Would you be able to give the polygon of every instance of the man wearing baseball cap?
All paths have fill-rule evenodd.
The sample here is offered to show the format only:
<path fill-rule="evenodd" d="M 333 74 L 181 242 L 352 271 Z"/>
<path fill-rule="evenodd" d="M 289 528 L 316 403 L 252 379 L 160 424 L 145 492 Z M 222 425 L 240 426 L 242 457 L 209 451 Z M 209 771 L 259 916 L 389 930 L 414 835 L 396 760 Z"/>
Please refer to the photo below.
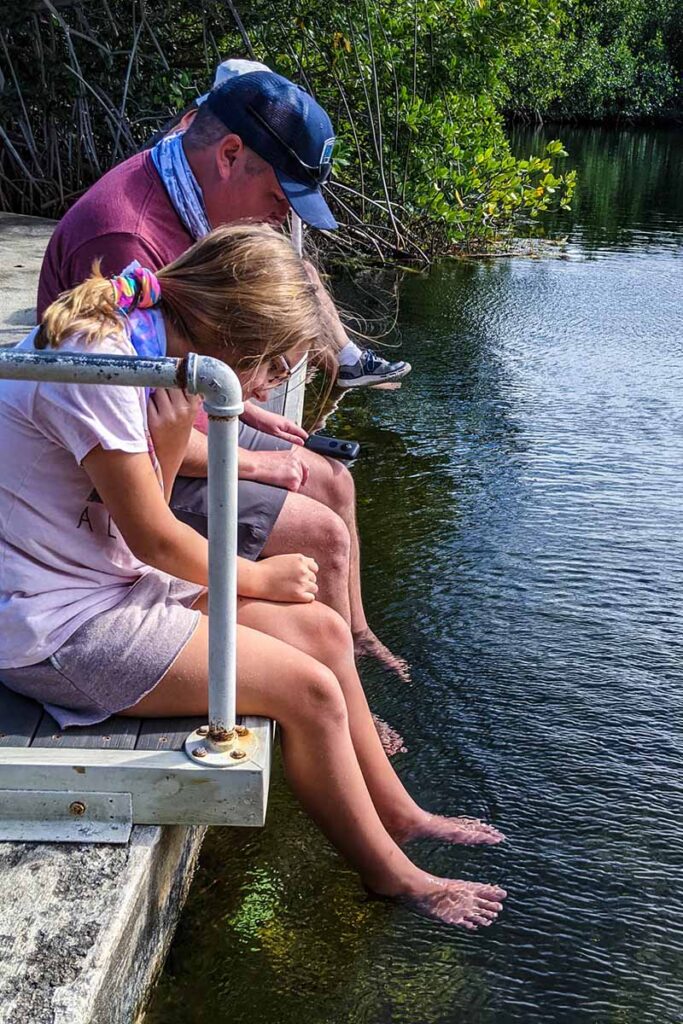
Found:
<path fill-rule="evenodd" d="M 410 372 L 410 364 L 402 360 L 388 361 L 369 348 L 362 348 L 348 338 L 333 306 L 328 304 L 328 309 L 333 325 L 333 335 L 336 345 L 338 366 L 336 384 L 338 388 L 347 389 L 397 381 Z M 216 93 L 220 86 L 236 77 L 257 72 L 271 72 L 266 65 L 256 61 L 232 58 L 220 63 L 216 70 L 212 92 Z M 212 96 L 211 92 L 199 97 L 188 107 L 176 115 L 165 128 L 150 141 L 149 145 L 156 144 L 166 135 L 185 130 L 189 127 L 199 107 Z M 298 204 L 288 195 L 292 207 L 306 223 L 315 227 L 332 229 L 338 227 L 327 209 L 328 223 L 317 222 L 296 209 Z"/>
<path fill-rule="evenodd" d="M 309 94 L 291 82 L 267 70 L 232 76 L 209 95 L 184 133 L 172 135 L 112 169 L 74 204 L 58 225 L 47 248 L 39 282 L 38 315 L 62 292 L 88 277 L 94 261 L 101 258 L 103 274 L 118 273 L 134 260 L 154 271 L 171 262 L 214 227 L 248 218 L 281 226 L 292 206 L 306 223 L 324 228 L 337 226 L 320 189 L 330 172 L 334 131 L 326 113 Z M 351 475 L 340 465 L 301 448 L 306 434 L 295 424 L 247 402 L 240 433 L 238 553 L 249 558 L 304 550 L 320 564 L 319 598 L 340 612 L 351 624 L 358 652 L 371 654 L 403 674 L 405 666 L 371 633 L 361 601 L 358 541 L 355 519 L 355 494 Z M 195 429 L 170 504 L 177 516 L 205 534 L 207 521 L 207 449 L 205 433 Z M 329 330 L 337 332 L 340 349 L 347 340 L 332 303 L 328 301 Z"/>

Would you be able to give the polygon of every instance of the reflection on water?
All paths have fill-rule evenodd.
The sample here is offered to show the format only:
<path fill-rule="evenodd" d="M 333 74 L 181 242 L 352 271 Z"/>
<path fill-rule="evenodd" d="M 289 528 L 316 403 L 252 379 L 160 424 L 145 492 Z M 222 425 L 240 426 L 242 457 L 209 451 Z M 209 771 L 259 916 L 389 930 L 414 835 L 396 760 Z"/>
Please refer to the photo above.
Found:
<path fill-rule="evenodd" d="M 683 217 L 683 192 L 681 185 L 682 148 L 680 128 L 660 129 L 646 132 L 632 129 L 575 128 L 560 125 L 538 130 L 516 129 L 512 134 L 513 149 L 519 156 L 540 155 L 549 137 L 561 137 L 570 156 L 562 163 L 563 169 L 578 168 L 580 184 L 570 215 L 562 213 L 545 221 L 548 231 L 553 236 L 569 233 L 571 250 L 594 258 L 618 252 L 621 257 L 630 253 L 638 257 L 680 251 L 683 244 L 680 228 Z"/>
<path fill-rule="evenodd" d="M 502 849 L 460 851 L 422 842 L 411 851 L 420 863 L 438 873 L 500 881 L 511 892 L 499 924 L 475 937 L 439 927 L 397 909 L 365 901 L 354 878 L 296 807 L 276 774 L 267 829 L 214 831 L 147 1024 L 267 1021 L 319 1024 L 573 1024 L 672 1024 L 683 1020 L 683 703 L 680 592 L 683 585 L 683 494 L 681 430 L 683 211 L 674 173 L 682 148 L 671 133 L 561 132 L 585 176 L 567 246 L 574 259 L 456 264 L 403 282 L 402 349 L 415 368 L 400 392 L 356 394 L 344 402 L 330 427 L 363 441 L 364 454 L 356 469 L 369 619 L 383 638 L 412 661 L 414 682 L 409 688 L 369 670 L 364 674 L 375 710 L 404 733 L 409 751 L 395 760 L 406 783 L 429 808 L 487 815 L 511 837 Z"/>

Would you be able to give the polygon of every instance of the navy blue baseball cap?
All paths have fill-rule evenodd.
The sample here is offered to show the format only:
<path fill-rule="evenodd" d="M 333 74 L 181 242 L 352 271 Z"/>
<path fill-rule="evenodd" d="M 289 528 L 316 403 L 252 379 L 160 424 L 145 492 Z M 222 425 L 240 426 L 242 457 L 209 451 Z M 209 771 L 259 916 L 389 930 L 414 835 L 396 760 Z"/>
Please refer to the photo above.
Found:
<path fill-rule="evenodd" d="M 326 112 L 305 90 L 283 77 L 269 71 L 256 71 L 234 77 L 210 91 L 205 105 L 233 133 L 240 136 L 244 144 L 272 166 L 282 189 L 294 211 L 310 226 L 330 230 L 339 227 L 321 192 L 321 187 L 330 176 L 335 138 L 331 122 Z"/>

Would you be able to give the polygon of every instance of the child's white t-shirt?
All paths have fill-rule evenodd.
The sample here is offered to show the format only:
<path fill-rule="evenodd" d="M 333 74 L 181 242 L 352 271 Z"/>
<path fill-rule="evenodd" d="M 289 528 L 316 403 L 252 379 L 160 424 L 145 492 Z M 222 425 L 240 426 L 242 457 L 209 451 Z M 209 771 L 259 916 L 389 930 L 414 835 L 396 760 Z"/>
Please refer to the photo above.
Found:
<path fill-rule="evenodd" d="M 152 453 L 148 430 L 145 389 L 126 386 L 75 384 L 0 379 L 0 669 L 32 665 L 50 656 L 85 622 L 120 603 L 136 580 L 150 569 L 133 555 L 112 520 L 80 463 L 95 446 L 132 453 Z M 73 338 L 63 350 L 136 355 L 135 349 L 127 340 L 109 339 L 95 348 Z M 17 348 L 33 352 L 35 330 Z"/>

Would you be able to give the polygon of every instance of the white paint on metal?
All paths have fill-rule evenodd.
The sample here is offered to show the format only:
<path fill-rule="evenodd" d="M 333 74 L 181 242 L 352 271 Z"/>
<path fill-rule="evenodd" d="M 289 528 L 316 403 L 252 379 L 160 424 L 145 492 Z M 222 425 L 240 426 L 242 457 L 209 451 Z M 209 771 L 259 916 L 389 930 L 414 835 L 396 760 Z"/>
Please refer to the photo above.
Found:
<path fill-rule="evenodd" d="M 156 751 L 115 749 L 12 747 L 3 748 L 0 775 L 0 791 L 24 790 L 62 792 L 70 795 L 70 801 L 80 799 L 84 793 L 128 793 L 132 802 L 132 820 L 134 824 L 159 824 L 261 826 L 265 822 L 273 741 L 273 722 L 262 718 L 244 718 L 243 722 L 253 736 L 253 744 L 247 757 L 235 762 L 231 771 L 199 763 L 181 751 Z"/>
<path fill-rule="evenodd" d="M 0 790 L 0 841 L 77 842 L 127 843 L 132 827 L 132 801 L 129 793 L 110 793 L 79 791 L 32 790 L 20 789 L 16 790 Z"/>
<path fill-rule="evenodd" d="M 300 257 L 303 253 L 303 225 L 300 217 L 292 210 L 291 215 L 291 239 L 293 247 Z"/>
<path fill-rule="evenodd" d="M 238 417 L 243 411 L 241 388 L 236 374 L 225 364 L 218 360 L 191 355 L 188 359 L 188 390 L 205 396 L 204 407 L 209 418 L 208 458 L 209 622 L 209 725 L 211 733 L 228 731 L 234 728 L 236 721 L 237 542 L 238 516 L 237 496 L 238 482 Z M 227 753 L 223 759 L 226 767 L 235 765 Z"/>

